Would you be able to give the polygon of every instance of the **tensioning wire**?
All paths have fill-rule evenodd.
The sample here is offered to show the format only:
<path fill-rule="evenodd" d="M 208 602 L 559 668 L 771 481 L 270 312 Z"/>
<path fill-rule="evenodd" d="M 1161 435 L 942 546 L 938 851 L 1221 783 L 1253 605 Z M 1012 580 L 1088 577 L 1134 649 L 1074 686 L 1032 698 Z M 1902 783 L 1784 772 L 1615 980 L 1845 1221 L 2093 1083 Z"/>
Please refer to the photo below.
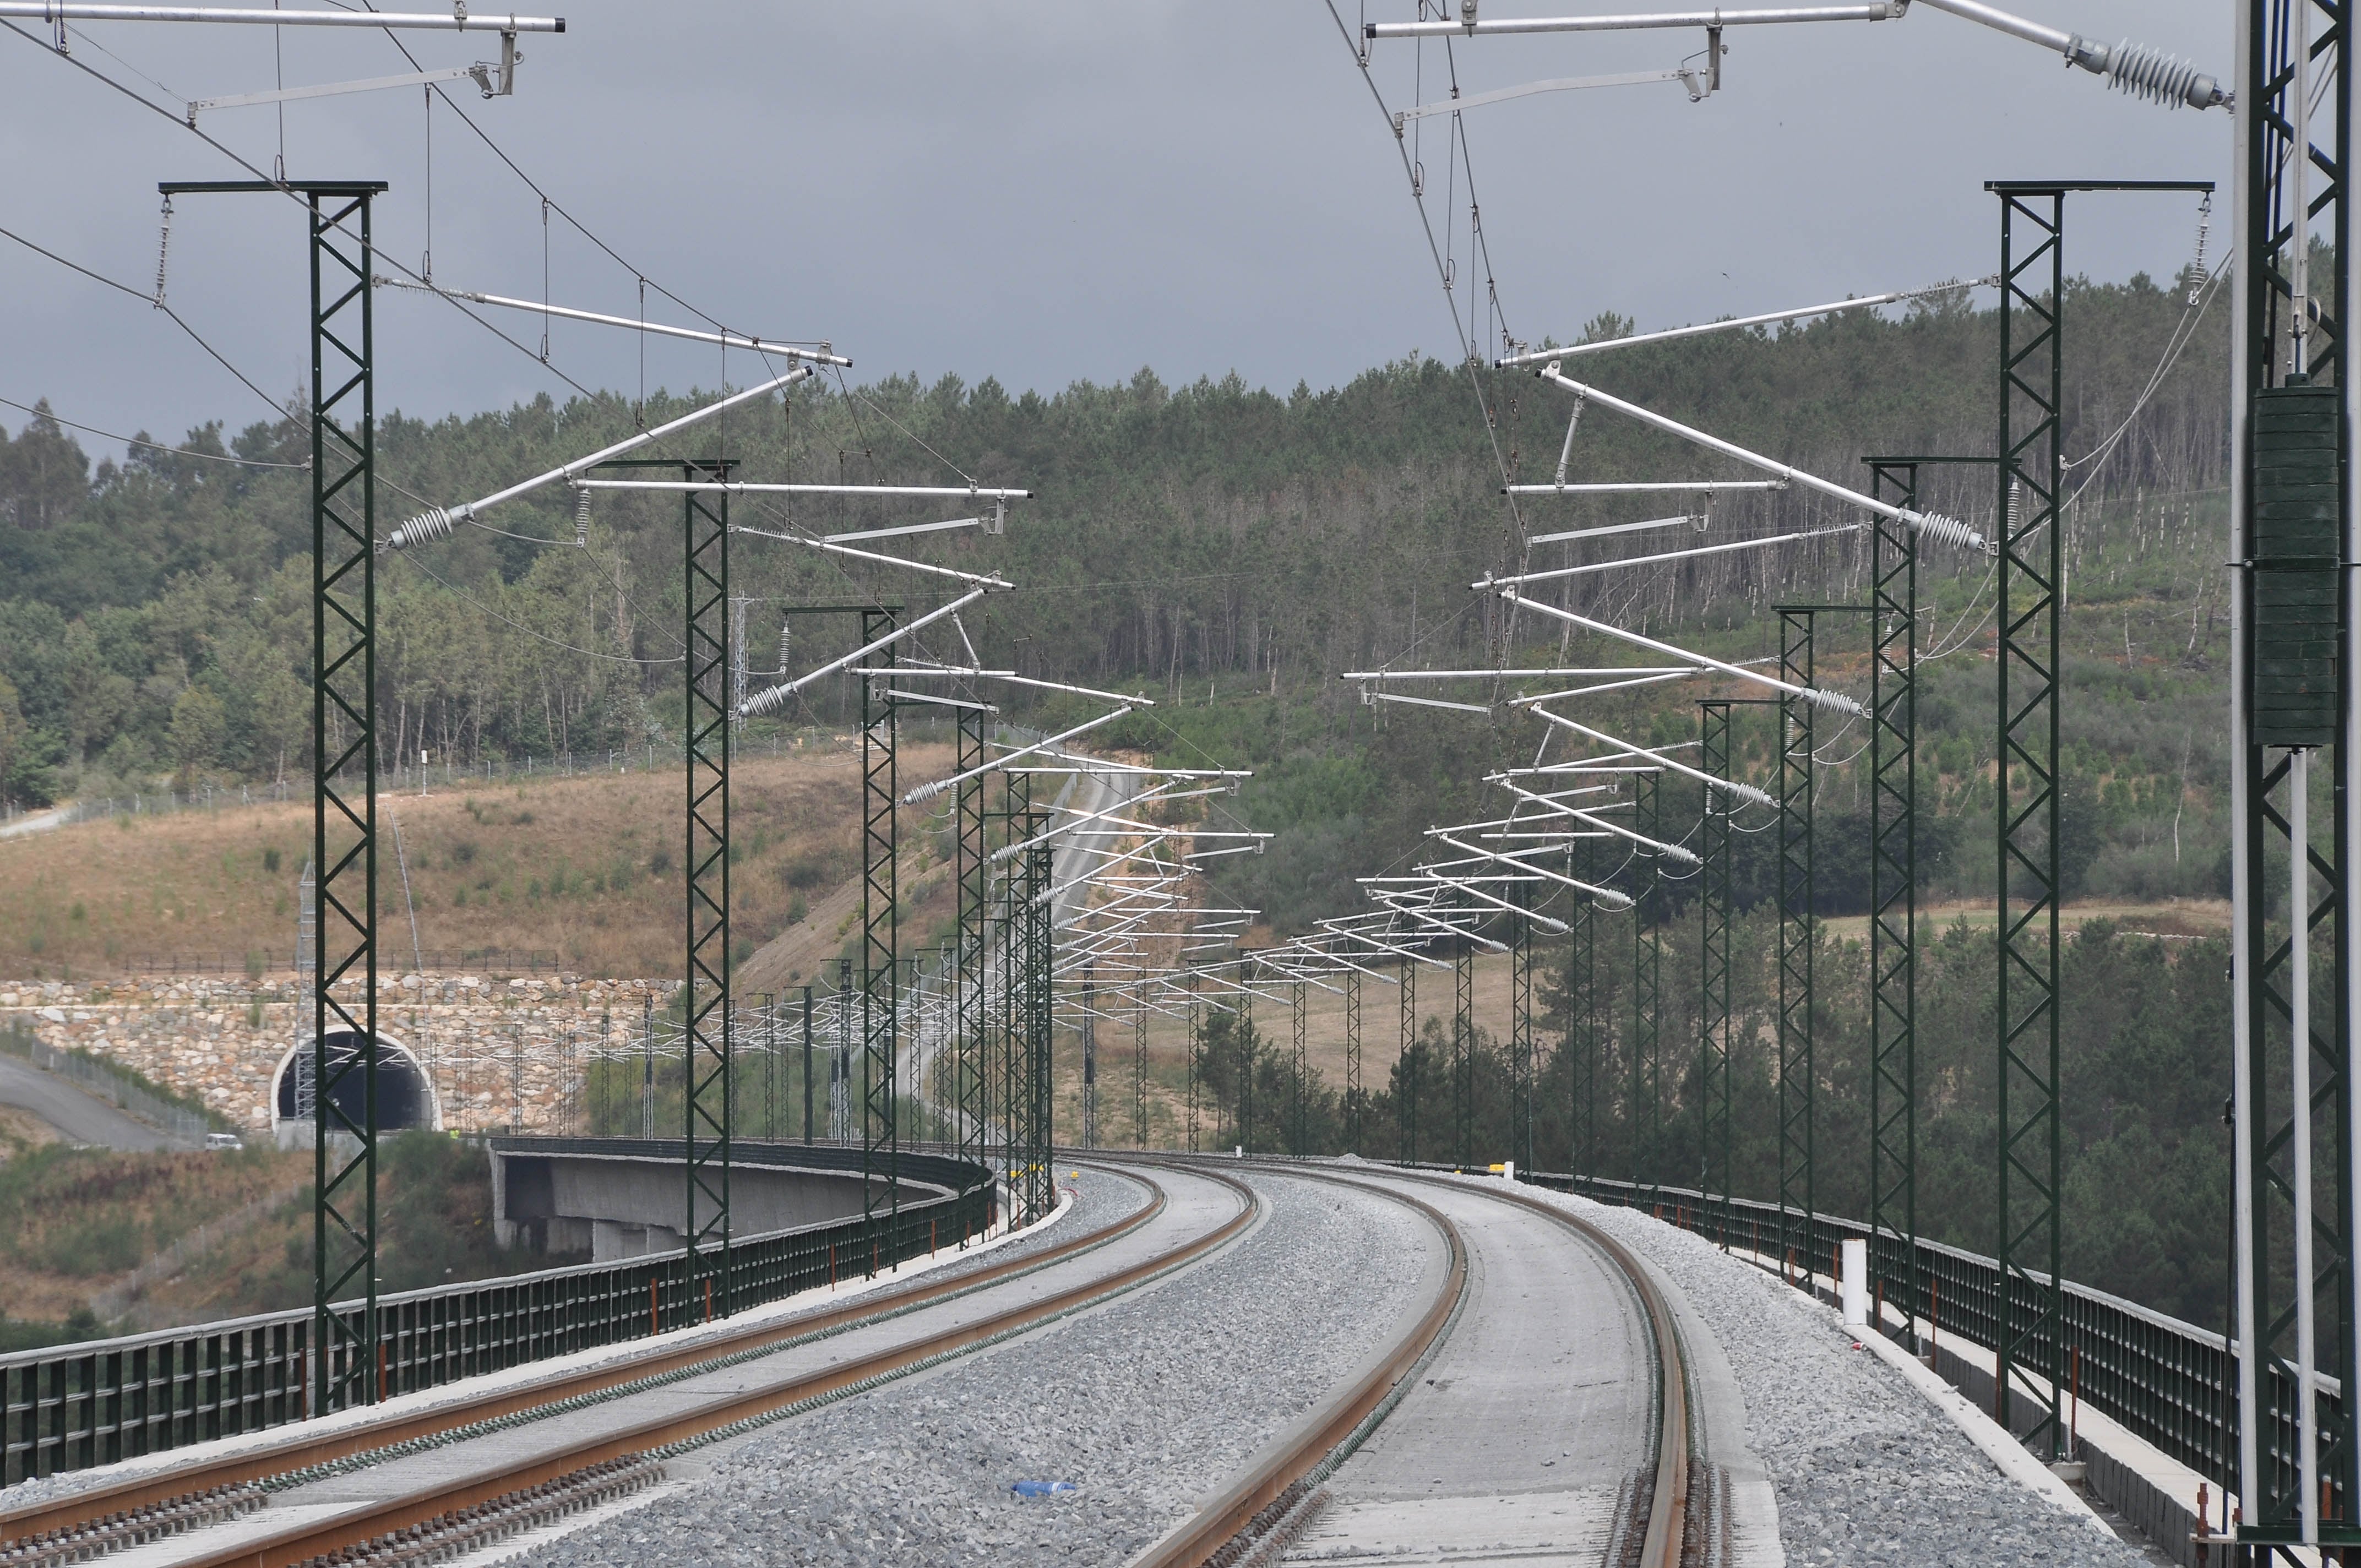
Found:
<path fill-rule="evenodd" d="M 179 313 L 154 295 L 141 291 L 72 261 L 5 228 L 0 228 L 0 237 L 7 238 L 84 277 L 138 300 L 163 313 L 206 353 L 282 417 L 287 411 L 193 329 Z M 11 23 L 0 23 L 26 37 Z"/>
<path fill-rule="evenodd" d="M 271 469 L 307 470 L 311 465 L 280 463 L 200 452 L 137 437 L 125 436 L 59 416 L 54 413 L 5 398 L 0 398 L 0 404 L 18 410 L 27 414 L 49 419 L 58 424 L 133 446 L 143 447 L 172 455 L 243 466 Z"/>
<path fill-rule="evenodd" d="M 580 648 L 550 637 L 476 599 L 465 590 L 439 576 L 412 552 L 403 552 L 397 556 L 461 599 L 484 614 L 537 640 L 573 653 L 598 660 L 639 665 L 667 665 L 685 662 L 686 655 L 659 659 L 642 659 Z"/>

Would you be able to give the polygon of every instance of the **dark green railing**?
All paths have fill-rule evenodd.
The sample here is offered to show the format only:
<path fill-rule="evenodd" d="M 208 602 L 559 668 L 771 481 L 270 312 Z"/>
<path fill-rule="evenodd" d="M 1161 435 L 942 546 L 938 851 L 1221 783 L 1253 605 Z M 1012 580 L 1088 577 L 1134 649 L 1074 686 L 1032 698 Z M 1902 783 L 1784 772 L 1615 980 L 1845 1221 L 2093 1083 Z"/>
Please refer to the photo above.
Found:
<path fill-rule="evenodd" d="M 2221 1334 L 2069 1281 L 2064 1287 L 2063 1346 L 2040 1345 L 2045 1364 L 2050 1352 L 2078 1351 L 2080 1398 L 2177 1462 L 2218 1485 L 2235 1486 L 2238 1445 L 2232 1365 Z M 1707 1204 L 1695 1190 L 1543 1172 L 1519 1172 L 1521 1180 L 1619 1206 L 1647 1208 L 1719 1244 L 1773 1256 L 1795 1223 L 1774 1204 L 1741 1199 Z M 1916 1242 L 1917 1299 L 1887 1303 L 1934 1321 L 1939 1339 L 1958 1338 L 1990 1350 L 1997 1338 L 2002 1277 L 1996 1260 L 1923 1240 Z M 2296 1382 L 2277 1364 L 2269 1381 L 2265 1452 L 2273 1465 L 2293 1465 Z M 1861 1222 L 1820 1215 L 1803 1227 L 1813 1269 L 1828 1274 L 1844 1239 L 1872 1240 Z M 2323 1423 L 2336 1422 L 2342 1396 L 2333 1387 L 2320 1397 Z M 2036 1302 L 2021 1300 L 2015 1321 L 2034 1321 Z M 1875 1238 L 1892 1256 L 1905 1245 L 1899 1236 Z M 2019 1286 L 2028 1292 L 2047 1277 L 2036 1276 Z"/>
<path fill-rule="evenodd" d="M 308 1309 L 0 1356 L 0 1486 L 300 1421 L 307 1417 L 313 1321 Z M 707 1316 L 701 1286 L 691 1278 L 682 1252 L 573 1266 L 380 1298 L 379 1361 L 373 1382 L 386 1398 L 696 1323 Z M 859 1215 L 741 1241 L 731 1246 L 730 1294 L 740 1310 L 957 1245 L 990 1227 L 994 1193 L 987 1170 L 939 1156 L 903 1153 L 898 1167 L 904 1184 L 936 1190 L 932 1196 L 905 1197 L 893 1223 L 874 1234 Z M 492 1145 L 505 1153 L 678 1159 L 677 1143 L 620 1138 L 499 1138 Z M 859 1172 L 862 1152 L 857 1147 L 738 1143 L 733 1153 L 739 1166 Z"/>

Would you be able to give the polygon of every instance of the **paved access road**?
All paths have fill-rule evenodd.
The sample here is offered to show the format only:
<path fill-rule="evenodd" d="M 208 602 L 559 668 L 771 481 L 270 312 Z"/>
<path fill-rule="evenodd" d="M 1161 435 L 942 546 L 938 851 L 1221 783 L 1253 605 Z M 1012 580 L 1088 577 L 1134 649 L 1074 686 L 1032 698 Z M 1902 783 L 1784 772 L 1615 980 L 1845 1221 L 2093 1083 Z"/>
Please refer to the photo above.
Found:
<path fill-rule="evenodd" d="M 70 1142 L 127 1150 L 155 1150 L 181 1146 L 162 1132 L 84 1092 L 66 1080 L 14 1057 L 0 1056 L 0 1103 L 26 1110 L 54 1127 Z"/>

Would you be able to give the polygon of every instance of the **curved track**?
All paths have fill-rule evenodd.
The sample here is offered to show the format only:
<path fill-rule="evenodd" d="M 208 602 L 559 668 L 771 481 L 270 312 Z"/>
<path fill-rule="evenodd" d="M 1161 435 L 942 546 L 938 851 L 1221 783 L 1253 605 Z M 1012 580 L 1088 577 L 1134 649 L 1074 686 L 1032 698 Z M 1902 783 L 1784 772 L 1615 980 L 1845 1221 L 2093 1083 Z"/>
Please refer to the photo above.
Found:
<path fill-rule="evenodd" d="M 1137 1559 L 1132 1568 L 1279 1563 L 1299 1544 L 1305 1561 L 1598 1563 L 1621 1568 L 1681 1568 L 1723 1562 L 1718 1530 L 1692 1506 L 1688 1472 L 1702 1434 L 1691 1376 L 1674 1315 L 1649 1273 L 1619 1241 L 1576 1217 L 1506 1186 L 1493 1189 L 1374 1167 L 1356 1171 L 1271 1161 L 1249 1166 L 1380 1194 L 1416 1208 L 1446 1236 L 1454 1257 L 1450 1281 L 1436 1302 L 1385 1357 L 1253 1470 Z M 1168 1169 L 1202 1169 L 1208 1161 L 1160 1163 Z"/>
<path fill-rule="evenodd" d="M 0 1516 L 0 1564 L 75 1560 L 83 1548 L 131 1545 L 161 1530 L 197 1527 L 168 1559 L 181 1568 L 234 1563 L 279 1568 L 348 1552 L 346 1561 L 401 1564 L 537 1524 L 659 1478 L 664 1455 L 786 1416 L 1035 1327 L 1200 1260 L 1248 1229 L 1262 1210 L 1251 1189 L 1221 1172 L 1172 1170 L 1157 1181 L 1132 1171 L 1151 1195 L 1146 1207 L 1047 1250 L 945 1279 L 926 1279 L 829 1309 L 608 1364 L 326 1433 L 180 1464 Z"/>
<path fill-rule="evenodd" d="M 1026 1332 L 1198 1262 L 1256 1223 L 1263 1203 L 1224 1160 L 1096 1157 L 1091 1160 L 1147 1186 L 1147 1206 L 1041 1252 L 816 1311 L 398 1416 L 181 1464 L 0 1516 L 0 1566 L 71 1562 L 185 1528 L 190 1534 L 140 1551 L 142 1566 L 291 1568 L 329 1560 L 389 1567 L 442 1560 L 662 1480 L 664 1459 Z M 1353 1378 L 1216 1497 L 1135 1560 L 1135 1568 L 1278 1563 L 1298 1546 L 1309 1561 L 1609 1563 L 1609 1568 L 1704 1568 L 1725 1560 L 1719 1528 L 1691 1499 L 1690 1459 L 1702 1446 L 1691 1377 L 1673 1314 L 1646 1269 L 1613 1237 L 1516 1189 L 1444 1180 L 1409 1172 L 1255 1161 L 1247 1168 L 1356 1189 L 1417 1210 L 1448 1247 L 1440 1287 Z"/>

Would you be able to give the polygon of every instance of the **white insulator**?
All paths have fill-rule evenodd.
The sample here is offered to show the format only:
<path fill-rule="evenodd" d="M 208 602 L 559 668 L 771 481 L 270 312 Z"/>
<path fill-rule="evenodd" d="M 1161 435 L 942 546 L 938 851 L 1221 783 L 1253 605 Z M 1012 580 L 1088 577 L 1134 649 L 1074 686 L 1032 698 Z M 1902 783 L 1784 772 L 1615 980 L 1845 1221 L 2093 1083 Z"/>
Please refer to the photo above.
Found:
<path fill-rule="evenodd" d="M 2119 43 L 2110 54 L 2106 73 L 2115 89 L 2175 109 L 2184 104 L 2201 109 L 2224 104 L 2226 97 L 2216 80 L 2176 58 L 2144 46 L 2132 46 L 2126 41 Z"/>
<path fill-rule="evenodd" d="M 1905 509 L 1897 514 L 1905 523 L 1921 535 L 1960 547 L 1981 552 L 1987 548 L 1984 537 L 1962 521 L 1939 514 L 1927 514 Z"/>
<path fill-rule="evenodd" d="M 588 532 L 590 520 L 590 493 L 586 489 L 577 490 L 577 504 L 575 521 L 575 543 L 577 548 L 588 549 Z"/>
<path fill-rule="evenodd" d="M 400 550 L 425 543 L 449 536 L 455 530 L 459 518 L 445 509 L 430 507 L 426 511 L 408 521 L 394 530 L 388 539 L 389 549 Z"/>
<path fill-rule="evenodd" d="M 1725 791 L 1742 803 L 1754 805 L 1775 810 L 1779 808 L 1779 802 L 1775 798 L 1755 786 L 1734 781 L 1717 781 L 1712 787 Z M 1839 697 L 1837 702 L 1842 704 L 1835 710 L 1850 714 L 1858 713 L 1858 706 Z M 1825 698 L 1836 697 L 1837 694 L 1824 692 L 1815 689 L 1807 699 L 1817 704 Z"/>
<path fill-rule="evenodd" d="M 1634 902 L 1629 895 L 1614 890 L 1602 890 L 1594 900 L 1595 907 L 1610 912 L 1625 911 L 1633 907 Z"/>
<path fill-rule="evenodd" d="M 2171 108 L 2228 106 L 2232 100 L 2213 77 L 2197 71 L 2194 67 L 2154 49 L 2122 41 L 2112 47 L 2079 35 L 2072 37 L 2064 51 L 2069 61 L 2089 71 L 2107 77 L 2117 90 Z"/>
<path fill-rule="evenodd" d="M 1811 706 L 1828 712 L 1853 718 L 1867 718 L 1867 710 L 1855 700 L 1841 694 L 1816 687 L 1797 688 L 1796 695 Z M 1743 795 L 1752 786 L 1723 785 Z M 1775 807 L 1777 802 L 1762 792 L 1753 791 L 1763 798 L 1756 805 L 1766 801 Z"/>

